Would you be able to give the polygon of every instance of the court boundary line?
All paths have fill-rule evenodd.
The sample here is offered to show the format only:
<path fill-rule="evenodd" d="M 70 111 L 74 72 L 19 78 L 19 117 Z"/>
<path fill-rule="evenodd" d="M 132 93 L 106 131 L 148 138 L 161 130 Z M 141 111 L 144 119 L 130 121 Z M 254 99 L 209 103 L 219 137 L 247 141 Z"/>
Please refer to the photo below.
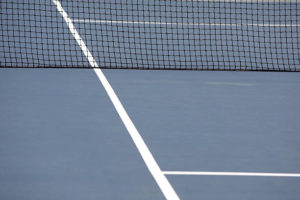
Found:
<path fill-rule="evenodd" d="M 233 86 L 248 87 L 257 86 L 257 84 L 255 83 L 238 82 L 227 82 L 223 81 L 225 82 L 211 81 L 207 81 L 209 82 L 204 82 L 208 85 L 221 86 Z"/>
<path fill-rule="evenodd" d="M 236 27 L 243 26 L 249 26 L 268 27 L 300 27 L 300 24 L 266 24 L 252 23 L 246 24 L 248 23 L 242 24 L 244 23 L 183 23 L 169 22 L 165 22 L 145 21 L 129 21 L 111 20 L 107 20 L 87 19 L 73 19 L 73 22 L 84 23 L 96 23 L 115 24 L 133 24 L 152 25 L 167 25 L 186 26 L 232 26 Z"/>
<path fill-rule="evenodd" d="M 114 106 L 122 121 L 131 137 L 137 148 L 148 169 L 152 175 L 165 197 L 166 199 L 175 200 L 179 200 L 179 198 L 172 186 L 169 182 L 165 175 L 164 175 L 149 149 L 138 131 L 128 115 L 122 104 L 108 81 L 104 74 L 100 68 L 82 39 L 65 10 L 63 8 L 59 0 L 53 0 L 54 5 L 55 4 L 58 11 L 62 16 L 66 23 L 70 31 L 80 47 L 82 51 L 88 60 L 90 64 L 93 68 Z"/>
<path fill-rule="evenodd" d="M 273 173 L 255 172 L 221 172 L 203 171 L 164 171 L 162 172 L 166 175 L 198 175 L 205 176 L 252 176 L 271 177 L 299 177 L 300 179 L 300 173 Z"/>

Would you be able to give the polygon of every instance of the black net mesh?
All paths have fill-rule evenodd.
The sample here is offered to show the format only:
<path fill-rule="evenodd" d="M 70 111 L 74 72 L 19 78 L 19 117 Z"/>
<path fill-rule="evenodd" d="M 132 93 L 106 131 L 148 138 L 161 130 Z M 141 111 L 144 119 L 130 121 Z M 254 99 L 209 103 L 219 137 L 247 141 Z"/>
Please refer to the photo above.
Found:
<path fill-rule="evenodd" d="M 82 39 L 98 64 L 100 68 L 119 69 L 159 69 L 182 70 L 211 70 L 280 71 L 300 71 L 300 1 L 292 0 L 197 0 L 76 0 L 69 1 L 65 0 L 56 1 L 45 0 L 1 0 L 0 59 L 1 67 L 66 68 L 92 68 L 86 57 L 70 30 L 68 25 L 54 3 L 59 2 Z"/>

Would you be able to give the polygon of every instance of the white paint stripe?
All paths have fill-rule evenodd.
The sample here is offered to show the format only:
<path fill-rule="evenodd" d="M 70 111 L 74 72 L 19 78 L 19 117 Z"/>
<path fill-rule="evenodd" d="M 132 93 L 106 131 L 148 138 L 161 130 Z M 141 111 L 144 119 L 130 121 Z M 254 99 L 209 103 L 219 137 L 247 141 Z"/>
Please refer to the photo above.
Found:
<path fill-rule="evenodd" d="M 257 85 L 254 83 L 248 83 L 232 82 L 206 82 L 206 84 L 213 85 L 219 85 L 224 86 L 222 85 L 229 86 L 240 86 L 249 87 Z"/>
<path fill-rule="evenodd" d="M 162 172 L 166 175 L 201 175 L 220 176 L 257 176 L 276 177 L 300 177 L 300 174 L 294 173 L 265 173 L 247 172 L 209 172 L 191 171 L 164 171 Z"/>
<path fill-rule="evenodd" d="M 256 24 L 252 23 L 246 24 L 236 24 L 232 23 L 228 24 L 224 23 L 186 23 L 166 22 L 157 22 L 137 21 L 124 21 L 108 20 L 104 20 L 86 19 L 73 19 L 73 22 L 86 23 L 96 23 L 115 24 L 134 24 L 153 25 L 167 25 L 186 26 L 236 26 L 234 27 L 243 26 L 251 26 L 270 27 L 300 27 L 300 24 Z"/>
<path fill-rule="evenodd" d="M 266 2 L 272 3 L 277 2 L 281 3 L 290 2 L 297 2 L 297 0 L 175 0 L 173 1 L 187 2 L 191 1 L 202 2 L 228 2 L 235 3 L 239 2 L 250 3 L 268 3 Z"/>
<path fill-rule="evenodd" d="M 52 0 L 56 6 L 58 11 L 62 15 L 68 26 L 72 34 L 81 48 L 83 52 L 87 58 L 91 66 L 97 68 L 94 68 L 95 71 L 102 84 L 110 98 L 114 106 L 123 122 L 135 144 L 141 155 L 146 165 L 166 198 L 166 199 L 175 200 L 179 199 L 179 198 L 164 174 L 162 172 L 150 151 L 128 115 L 126 111 L 119 100 L 113 89 L 103 73 L 94 59 L 92 55 L 77 31 L 68 15 L 64 10 L 58 0 Z"/>
<path fill-rule="evenodd" d="M 183 2 L 187 2 L 191 1 L 200 2 L 222 2 L 220 3 L 224 2 L 239 3 L 241 2 L 246 3 L 273 3 L 277 2 L 281 3 L 292 2 L 296 2 L 299 0 L 174 0 L 172 1 Z M 147 0 L 143 0 L 145 1 Z"/>

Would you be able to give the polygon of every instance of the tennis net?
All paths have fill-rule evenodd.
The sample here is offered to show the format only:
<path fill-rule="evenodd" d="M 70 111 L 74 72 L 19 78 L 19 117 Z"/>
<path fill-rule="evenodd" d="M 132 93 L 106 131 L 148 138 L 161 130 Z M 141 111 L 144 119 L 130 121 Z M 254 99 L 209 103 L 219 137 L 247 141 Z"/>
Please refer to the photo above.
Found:
<path fill-rule="evenodd" d="M 0 67 L 35 68 L 91 68 L 86 55 L 70 31 L 70 23 L 67 23 L 54 2 L 59 2 L 100 68 L 107 69 L 158 69 L 181 70 L 227 70 L 250 71 L 300 71 L 300 1 L 294 0 L 74 0 L 70 1 L 62 0 L 58 1 L 54 0 L 1 0 L 0 59 Z"/>

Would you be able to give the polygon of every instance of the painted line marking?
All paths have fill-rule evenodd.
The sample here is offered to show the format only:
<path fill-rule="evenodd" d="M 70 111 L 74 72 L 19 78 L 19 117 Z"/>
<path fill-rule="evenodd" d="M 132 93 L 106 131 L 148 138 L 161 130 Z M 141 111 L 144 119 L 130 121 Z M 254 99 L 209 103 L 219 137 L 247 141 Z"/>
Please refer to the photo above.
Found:
<path fill-rule="evenodd" d="M 212 85 L 216 85 L 225 86 L 223 85 L 228 86 L 244 86 L 249 87 L 257 85 L 254 83 L 249 83 L 233 82 L 206 82 L 206 84 Z"/>
<path fill-rule="evenodd" d="M 177 1 L 187 2 L 192 1 L 201 2 L 205 1 L 212 2 L 230 2 L 235 3 L 239 2 L 252 3 L 262 3 L 271 2 L 269 3 L 278 2 L 280 3 L 285 2 L 297 2 L 297 0 L 284 0 L 286 1 L 280 0 L 174 0 Z"/>
<path fill-rule="evenodd" d="M 174 200 L 178 200 L 179 198 L 175 191 L 169 182 L 166 177 L 162 172 L 149 149 L 125 110 L 113 89 L 100 68 L 82 39 L 74 26 L 72 21 L 68 15 L 62 7 L 59 0 L 53 0 L 53 2 L 56 6 L 58 11 L 62 16 L 67 24 L 72 34 L 81 48 L 82 52 L 84 53 L 90 64 L 93 68 L 111 100 L 114 106 L 126 128 L 135 144 L 137 148 L 145 163 L 156 182 L 160 188 L 166 199 Z"/>
<path fill-rule="evenodd" d="M 142 21 L 129 21 L 107 20 L 87 19 L 74 19 L 71 21 L 75 22 L 84 23 L 96 23 L 115 24 L 133 24 L 152 25 L 167 25 L 186 26 L 232 26 L 236 27 L 243 26 L 249 26 L 268 27 L 300 27 L 300 24 L 266 24 L 250 23 L 240 24 L 228 23 L 230 24 L 224 23 L 187 23 L 167 22 L 158 22 L 152 21 L 154 22 Z"/>
<path fill-rule="evenodd" d="M 166 175 L 200 175 L 219 176 L 255 176 L 274 177 L 300 177 L 300 174 L 296 173 L 266 173 L 248 172 L 212 172 L 194 171 L 164 171 L 162 172 Z"/>

